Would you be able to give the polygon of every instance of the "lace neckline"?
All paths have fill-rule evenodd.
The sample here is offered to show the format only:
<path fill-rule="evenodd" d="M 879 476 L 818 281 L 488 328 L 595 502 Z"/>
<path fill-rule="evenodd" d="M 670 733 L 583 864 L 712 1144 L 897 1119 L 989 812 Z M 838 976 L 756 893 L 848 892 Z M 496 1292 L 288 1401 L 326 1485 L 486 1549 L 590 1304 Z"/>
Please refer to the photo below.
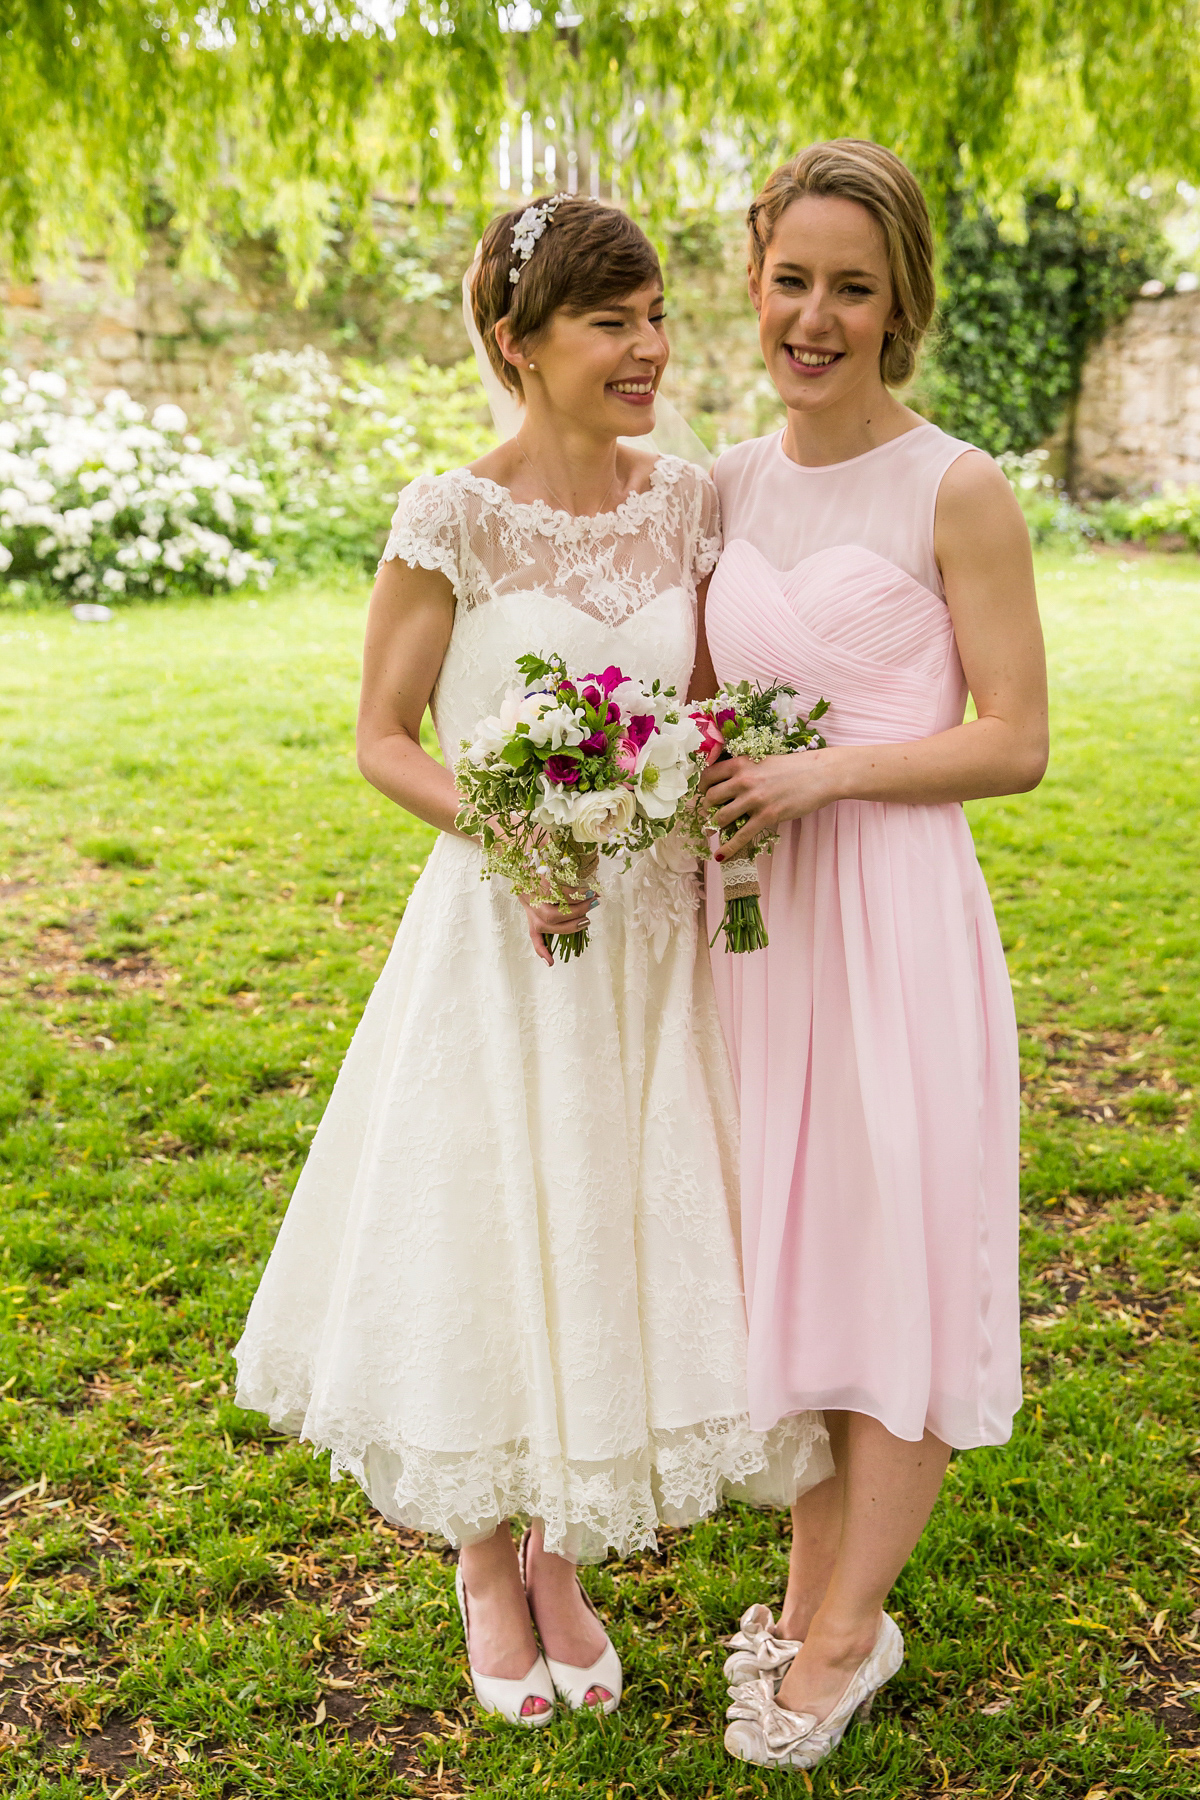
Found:
<path fill-rule="evenodd" d="M 581 536 L 593 531 L 598 535 L 634 528 L 642 523 L 663 491 L 676 483 L 689 466 L 682 458 L 660 455 L 651 468 L 649 486 L 630 494 L 615 508 L 592 515 L 574 515 L 541 499 L 525 502 L 517 501 L 507 488 L 492 479 L 476 475 L 464 468 L 453 472 L 456 479 L 482 496 L 497 510 L 521 516 L 530 528 L 554 536 Z"/>

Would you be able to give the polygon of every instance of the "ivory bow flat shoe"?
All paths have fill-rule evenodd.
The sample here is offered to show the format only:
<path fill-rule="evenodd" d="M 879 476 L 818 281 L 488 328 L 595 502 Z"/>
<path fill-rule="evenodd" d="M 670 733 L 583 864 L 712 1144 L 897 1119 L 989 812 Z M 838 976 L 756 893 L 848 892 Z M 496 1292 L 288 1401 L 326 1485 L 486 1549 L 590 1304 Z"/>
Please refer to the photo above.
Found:
<path fill-rule="evenodd" d="M 785 1639 L 776 1632 L 772 1613 L 766 1605 L 756 1604 L 747 1609 L 741 1617 L 738 1631 L 727 1641 L 731 1653 L 723 1666 L 723 1674 L 731 1690 L 769 1674 L 776 1692 L 801 1646 L 801 1641 Z"/>
<path fill-rule="evenodd" d="M 529 1727 L 539 1727 L 550 1722 L 554 1714 L 554 1685 L 544 1656 L 539 1652 L 526 1677 L 515 1680 L 487 1676 L 476 1670 L 471 1661 L 466 1591 L 460 1566 L 456 1571 L 455 1587 L 467 1648 L 469 1672 L 477 1701 L 484 1713 L 497 1713 L 513 1724 Z M 528 1699 L 540 1699 L 547 1703 L 544 1711 L 525 1714 L 522 1709 Z"/>
<path fill-rule="evenodd" d="M 903 1638 L 894 1620 L 884 1612 L 873 1649 L 856 1670 L 838 1703 L 823 1720 L 779 1707 L 770 1675 L 760 1675 L 757 1684 L 746 1683 L 738 1688 L 727 1713 L 730 1721 L 723 1741 L 731 1756 L 769 1768 L 812 1769 L 827 1758 L 840 1742 L 853 1717 L 867 1718 L 877 1691 L 899 1670 L 904 1658 Z"/>

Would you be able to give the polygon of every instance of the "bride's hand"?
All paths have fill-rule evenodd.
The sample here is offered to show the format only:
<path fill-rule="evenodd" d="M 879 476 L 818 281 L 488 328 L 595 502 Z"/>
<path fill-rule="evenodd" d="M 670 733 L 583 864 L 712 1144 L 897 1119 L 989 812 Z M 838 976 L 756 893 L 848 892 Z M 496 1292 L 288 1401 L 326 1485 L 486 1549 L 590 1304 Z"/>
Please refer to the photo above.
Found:
<path fill-rule="evenodd" d="M 555 934 L 574 934 L 586 928 L 591 910 L 599 902 L 595 890 L 576 890 L 578 897 L 567 912 L 548 896 L 530 895 L 518 895 L 527 917 L 530 940 L 538 957 L 549 966 L 553 966 L 554 959 L 551 946 L 546 941 L 548 936 Z"/>
<path fill-rule="evenodd" d="M 752 842 L 763 833 L 777 830 L 782 823 L 816 811 L 838 797 L 832 777 L 829 751 L 814 750 L 795 754 L 770 756 L 757 763 L 743 756 L 720 760 L 703 773 L 700 785 L 710 809 L 708 823 L 723 828 L 746 816 L 746 823 L 717 850 L 718 861 L 729 861 L 748 853 Z"/>

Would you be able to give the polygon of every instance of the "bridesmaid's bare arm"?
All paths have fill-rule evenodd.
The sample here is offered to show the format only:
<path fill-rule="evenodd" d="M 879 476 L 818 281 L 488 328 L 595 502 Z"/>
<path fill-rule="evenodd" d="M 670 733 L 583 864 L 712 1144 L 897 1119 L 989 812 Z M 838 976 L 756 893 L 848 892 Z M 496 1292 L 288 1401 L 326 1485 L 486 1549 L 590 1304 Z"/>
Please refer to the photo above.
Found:
<path fill-rule="evenodd" d="M 1031 790 L 1042 779 L 1048 758 L 1048 709 L 1045 664 L 1028 535 L 1020 508 L 1002 471 L 990 458 L 976 454 L 961 456 L 942 480 L 936 510 L 935 547 L 963 665 L 978 717 L 915 743 L 834 747 L 798 756 L 768 758 L 757 766 L 741 758 L 715 765 L 702 782 L 722 824 L 748 813 L 750 822 L 722 849 L 722 859 L 734 857 L 761 832 L 843 798 L 934 805 Z"/>

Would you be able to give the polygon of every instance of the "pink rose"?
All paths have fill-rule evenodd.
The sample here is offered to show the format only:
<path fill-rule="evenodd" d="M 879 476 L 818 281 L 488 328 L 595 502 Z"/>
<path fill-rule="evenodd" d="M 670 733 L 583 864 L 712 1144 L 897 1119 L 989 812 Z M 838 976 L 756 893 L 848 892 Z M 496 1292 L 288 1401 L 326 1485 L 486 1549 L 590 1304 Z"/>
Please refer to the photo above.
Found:
<path fill-rule="evenodd" d="M 635 771 L 640 747 L 631 736 L 625 735 L 616 749 L 614 759 L 619 769 L 624 773 L 632 775 Z"/>
<path fill-rule="evenodd" d="M 725 753 L 725 739 L 718 723 L 709 715 L 699 712 L 695 712 L 690 715 L 700 732 L 701 740 L 701 750 L 709 767 Z"/>

